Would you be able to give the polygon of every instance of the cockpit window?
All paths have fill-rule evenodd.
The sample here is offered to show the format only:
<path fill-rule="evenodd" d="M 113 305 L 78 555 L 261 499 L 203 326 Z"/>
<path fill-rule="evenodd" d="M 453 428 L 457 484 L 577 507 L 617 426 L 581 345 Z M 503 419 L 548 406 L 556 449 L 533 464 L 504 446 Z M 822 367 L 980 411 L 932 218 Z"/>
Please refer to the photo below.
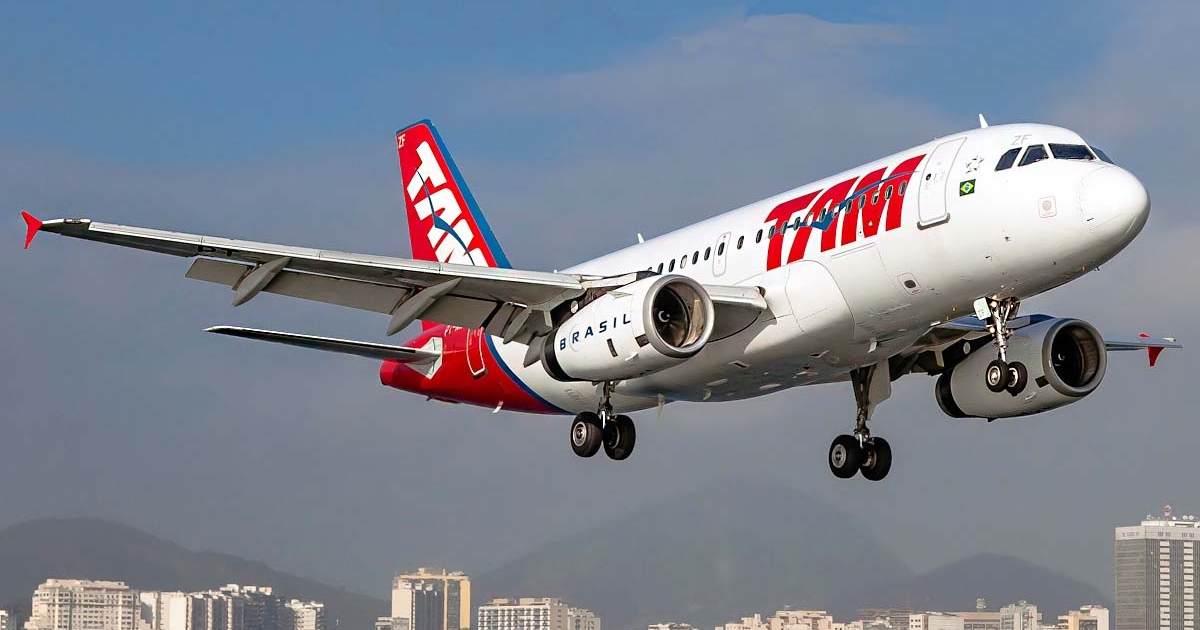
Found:
<path fill-rule="evenodd" d="M 1014 164 L 1022 148 L 1018 147 L 1009 150 L 1002 155 L 997 164 L 995 170 L 1000 171 L 1011 168 Z"/>
<path fill-rule="evenodd" d="M 1058 159 L 1088 161 L 1094 161 L 1096 158 L 1085 145 L 1071 144 L 1062 144 L 1050 143 L 1049 146 L 1054 158 Z"/>
<path fill-rule="evenodd" d="M 1022 167 L 1037 162 L 1048 159 L 1049 157 L 1048 153 L 1043 145 L 1031 145 L 1026 151 L 1019 164 Z"/>
<path fill-rule="evenodd" d="M 1115 164 L 1111 158 L 1102 150 L 1098 148 L 1093 146 L 1091 148 L 1099 158 L 1101 160 L 1107 163 L 1111 164 Z"/>

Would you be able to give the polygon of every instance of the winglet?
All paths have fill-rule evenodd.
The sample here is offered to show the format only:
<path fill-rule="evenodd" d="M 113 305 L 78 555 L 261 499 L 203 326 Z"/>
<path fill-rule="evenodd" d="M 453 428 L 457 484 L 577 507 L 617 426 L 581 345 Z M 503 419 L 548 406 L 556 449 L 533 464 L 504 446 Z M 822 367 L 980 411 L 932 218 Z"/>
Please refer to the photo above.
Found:
<path fill-rule="evenodd" d="M 27 226 L 27 232 L 24 243 L 24 249 L 28 249 L 37 232 L 42 228 L 43 222 L 37 218 L 25 211 L 21 211 L 21 216 L 24 220 Z"/>
<path fill-rule="evenodd" d="M 1161 346 L 1149 346 L 1147 349 L 1149 364 L 1151 368 L 1155 367 L 1157 360 L 1165 348 Z M 1139 334 L 1139 338 L 1146 339 L 1150 338 L 1150 335 L 1144 333 Z"/>

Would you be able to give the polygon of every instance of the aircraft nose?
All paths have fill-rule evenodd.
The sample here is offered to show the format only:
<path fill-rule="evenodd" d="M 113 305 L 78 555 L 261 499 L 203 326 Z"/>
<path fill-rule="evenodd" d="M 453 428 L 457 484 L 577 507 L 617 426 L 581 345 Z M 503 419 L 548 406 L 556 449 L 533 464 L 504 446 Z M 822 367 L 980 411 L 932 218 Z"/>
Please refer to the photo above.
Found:
<path fill-rule="evenodd" d="M 1114 166 L 1105 166 L 1085 176 L 1079 190 L 1080 207 L 1085 224 L 1091 229 L 1112 223 L 1111 228 L 1115 235 L 1124 238 L 1131 238 L 1139 232 L 1147 220 L 1150 208 L 1150 198 L 1147 190 L 1136 177 L 1124 169 Z"/>

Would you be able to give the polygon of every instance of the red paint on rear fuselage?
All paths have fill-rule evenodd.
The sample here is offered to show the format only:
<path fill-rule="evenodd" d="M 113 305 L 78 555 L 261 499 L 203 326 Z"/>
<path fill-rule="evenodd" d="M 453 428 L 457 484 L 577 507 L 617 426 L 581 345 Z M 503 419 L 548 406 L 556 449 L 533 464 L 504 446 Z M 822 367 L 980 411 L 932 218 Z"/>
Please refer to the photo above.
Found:
<path fill-rule="evenodd" d="M 468 360 L 468 350 L 475 354 L 476 348 L 468 348 L 468 338 L 474 330 L 454 326 L 436 325 L 423 331 L 405 345 L 411 347 L 426 347 L 434 339 L 441 338 L 442 354 L 440 365 L 428 376 L 420 370 L 428 366 L 414 366 L 394 361 L 384 361 L 380 369 L 380 380 L 386 386 L 420 394 L 445 402 L 463 403 L 495 409 L 500 404 L 504 410 L 546 414 L 563 412 L 533 395 L 507 368 L 495 354 L 486 334 L 479 337 L 485 341 L 476 357 L 482 356 L 483 370 L 473 370 Z"/>

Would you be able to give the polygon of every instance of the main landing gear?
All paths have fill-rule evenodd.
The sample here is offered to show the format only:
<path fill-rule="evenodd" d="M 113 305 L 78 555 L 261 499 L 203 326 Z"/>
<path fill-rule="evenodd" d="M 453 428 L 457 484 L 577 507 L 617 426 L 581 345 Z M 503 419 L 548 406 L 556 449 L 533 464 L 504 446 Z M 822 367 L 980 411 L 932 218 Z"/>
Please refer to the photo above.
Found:
<path fill-rule="evenodd" d="M 610 400 L 615 384 L 607 381 L 603 386 L 602 401 L 597 412 L 583 412 L 576 416 L 571 427 L 571 446 L 576 455 L 587 458 L 594 456 L 602 447 L 609 458 L 618 461 L 626 459 L 632 453 L 636 440 L 636 431 L 634 423 L 628 415 L 614 415 Z"/>
<path fill-rule="evenodd" d="M 1015 396 L 1024 391 L 1028 378 L 1028 370 L 1022 362 L 1008 363 L 1006 354 L 1008 346 L 1008 338 L 1012 336 L 1012 331 L 1008 326 L 1009 319 L 1016 314 L 1020 302 L 1011 297 L 1000 300 L 991 298 L 982 298 L 976 302 L 976 314 L 987 323 L 988 332 L 994 337 L 993 345 L 997 348 L 997 359 L 990 362 L 985 370 L 985 383 L 988 389 L 994 393 L 1007 392 Z"/>
<path fill-rule="evenodd" d="M 829 451 L 828 462 L 832 473 L 838 478 L 847 479 L 860 472 L 867 480 L 880 481 L 886 477 L 891 468 L 892 456 L 890 445 L 883 438 L 872 436 L 867 425 L 875 406 L 890 396 L 890 379 L 887 372 L 875 379 L 877 364 L 851 370 L 851 379 L 857 406 L 856 424 L 853 435 L 840 435 L 832 443 Z"/>

